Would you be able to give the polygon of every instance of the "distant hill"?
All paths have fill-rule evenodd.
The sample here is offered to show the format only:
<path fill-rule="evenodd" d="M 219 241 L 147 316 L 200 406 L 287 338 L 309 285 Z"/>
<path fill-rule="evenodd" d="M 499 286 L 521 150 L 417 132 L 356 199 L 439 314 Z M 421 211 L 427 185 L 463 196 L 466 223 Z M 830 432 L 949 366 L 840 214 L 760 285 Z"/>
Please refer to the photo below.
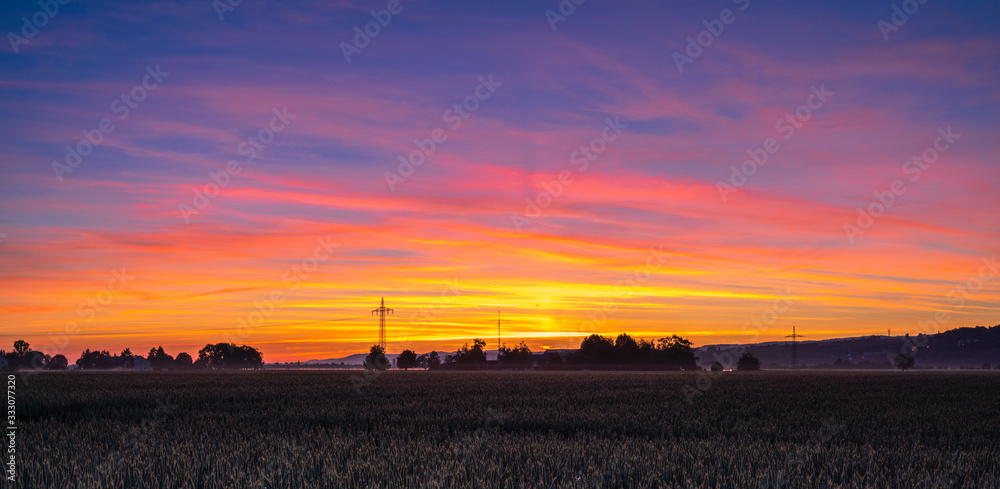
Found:
<path fill-rule="evenodd" d="M 984 364 L 989 364 L 993 369 L 1000 365 L 1000 325 L 991 327 L 980 326 L 959 328 L 931 335 L 904 336 L 870 336 L 809 341 L 798 341 L 796 346 L 797 364 L 800 368 L 817 367 L 870 368 L 890 368 L 891 359 L 903 351 L 906 345 L 919 346 L 914 353 L 917 367 L 944 368 L 979 368 Z M 705 368 L 715 361 L 741 355 L 745 350 L 760 359 L 764 368 L 789 368 L 792 362 L 792 343 L 788 341 L 741 345 L 706 345 L 696 349 L 700 364 Z"/>
<path fill-rule="evenodd" d="M 309 365 L 318 364 L 339 364 L 343 362 L 346 365 L 361 365 L 367 354 L 365 353 L 360 353 L 358 354 L 354 354 L 344 357 L 339 358 L 317 359 L 301 362 Z M 391 361 L 399 355 L 393 354 L 386 354 L 387 358 Z"/>
<path fill-rule="evenodd" d="M 798 341 L 796 346 L 797 364 L 800 368 L 832 367 L 853 368 L 890 368 L 890 358 L 900 353 L 906 344 L 920 344 L 919 337 L 874 335 L 870 336 L 803 341 Z M 1000 325 L 990 327 L 979 326 L 958 328 L 927 336 L 924 346 L 915 353 L 917 367 L 980 368 L 985 362 L 994 368 L 1000 365 Z M 791 367 L 792 347 L 791 341 L 771 341 L 753 344 L 721 344 L 705 345 L 695 349 L 700 365 L 707 368 L 718 358 L 727 358 L 727 352 L 737 357 L 745 351 L 751 353 L 760 359 L 764 368 L 787 368 Z M 366 353 L 357 353 L 345 357 L 310 360 L 302 363 L 307 365 L 328 364 L 362 365 Z M 487 350 L 487 360 L 496 360 L 497 350 Z M 455 352 L 438 352 L 443 363 L 445 357 Z M 387 354 L 391 363 L 399 354 Z"/>

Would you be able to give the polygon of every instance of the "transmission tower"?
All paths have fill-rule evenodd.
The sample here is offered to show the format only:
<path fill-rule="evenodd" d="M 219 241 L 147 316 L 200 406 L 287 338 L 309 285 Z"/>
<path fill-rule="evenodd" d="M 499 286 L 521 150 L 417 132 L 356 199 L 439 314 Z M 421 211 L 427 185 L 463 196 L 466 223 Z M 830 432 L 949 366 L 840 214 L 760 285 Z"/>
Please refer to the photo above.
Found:
<path fill-rule="evenodd" d="M 512 323 L 518 323 L 518 321 L 513 321 L 509 319 L 501 319 L 501 312 L 502 311 L 498 310 L 497 323 L 496 322 L 497 328 L 497 354 L 499 359 L 499 355 L 501 343 L 501 322 L 507 322 L 508 324 Z"/>
<path fill-rule="evenodd" d="M 501 327 L 500 310 L 498 310 L 497 334 L 498 341 L 497 345 L 498 351 L 498 357 L 499 359 L 500 343 L 501 335 L 500 330 L 501 332 Z"/>
<path fill-rule="evenodd" d="M 379 318 L 379 335 L 378 344 L 384 351 L 386 346 L 385 323 L 385 317 L 387 313 L 392 314 L 394 309 L 386 308 L 384 304 L 384 296 L 381 301 L 381 306 L 371 312 L 373 315 L 378 314 Z"/>
<path fill-rule="evenodd" d="M 792 339 L 792 369 L 795 370 L 797 361 L 796 339 L 804 336 L 798 335 L 795 330 L 795 326 L 793 326 L 793 333 L 785 336 Z"/>

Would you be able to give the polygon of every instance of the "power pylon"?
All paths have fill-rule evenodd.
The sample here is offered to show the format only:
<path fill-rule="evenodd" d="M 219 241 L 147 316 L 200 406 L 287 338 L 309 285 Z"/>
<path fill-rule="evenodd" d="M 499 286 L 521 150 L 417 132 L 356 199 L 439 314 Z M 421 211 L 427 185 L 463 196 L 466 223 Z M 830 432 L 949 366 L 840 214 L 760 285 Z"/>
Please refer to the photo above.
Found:
<path fill-rule="evenodd" d="M 394 309 L 386 308 L 384 304 L 384 296 L 381 300 L 381 306 L 378 308 L 373 310 L 372 315 L 379 314 L 379 336 L 378 343 L 382 348 L 384 352 L 386 344 L 385 323 L 386 325 L 385 318 L 386 314 L 392 314 Z"/>
<path fill-rule="evenodd" d="M 796 368 L 797 358 L 796 343 L 796 339 L 804 336 L 798 335 L 795 330 L 795 326 L 793 326 L 793 333 L 785 336 L 792 339 L 792 369 L 795 370 Z"/>
<path fill-rule="evenodd" d="M 498 343 L 497 344 L 498 358 L 500 349 L 502 336 L 501 335 L 501 323 L 505 322 L 509 324 L 513 322 L 514 324 L 519 323 L 519 321 L 513 321 L 509 319 L 501 319 L 501 312 L 502 311 L 498 310 L 497 325 L 497 339 Z"/>
<path fill-rule="evenodd" d="M 498 354 L 498 359 L 499 357 L 500 342 L 501 336 L 500 329 L 501 327 L 500 310 L 498 310 L 497 332 L 498 344 L 497 342 Z"/>

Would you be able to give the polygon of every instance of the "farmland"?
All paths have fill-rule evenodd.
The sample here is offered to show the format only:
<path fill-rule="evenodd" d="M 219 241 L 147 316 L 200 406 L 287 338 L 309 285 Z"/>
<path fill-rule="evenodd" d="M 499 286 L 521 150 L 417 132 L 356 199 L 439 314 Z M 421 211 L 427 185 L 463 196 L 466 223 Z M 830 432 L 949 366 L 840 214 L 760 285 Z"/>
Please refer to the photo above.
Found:
<path fill-rule="evenodd" d="M 18 379 L 18 480 L 9 487 L 57 488 L 132 487 L 166 488 L 457 487 L 509 488 L 520 487 L 1000 487 L 1000 375 L 989 373 L 910 372 L 902 373 L 725 373 L 713 378 L 696 373 L 534 372 L 271 372 L 40 373 Z M 701 382 L 693 398 L 689 388 Z"/>

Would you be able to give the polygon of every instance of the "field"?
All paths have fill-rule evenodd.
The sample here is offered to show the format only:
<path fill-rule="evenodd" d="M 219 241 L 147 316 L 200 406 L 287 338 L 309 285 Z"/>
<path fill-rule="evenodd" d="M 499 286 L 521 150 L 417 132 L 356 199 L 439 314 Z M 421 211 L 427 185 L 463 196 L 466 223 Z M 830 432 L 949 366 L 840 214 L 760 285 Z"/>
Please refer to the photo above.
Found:
<path fill-rule="evenodd" d="M 697 373 L 498 372 L 462 373 L 396 371 L 383 373 L 290 371 L 210 373 L 42 373 L 18 379 L 19 475 L 12 487 L 51 488 L 139 488 L 544 487 L 807 487 L 976 488 L 1000 486 L 1000 375 L 989 373 L 725 373 L 713 379 Z M 684 391 L 698 385 L 692 400 Z"/>

